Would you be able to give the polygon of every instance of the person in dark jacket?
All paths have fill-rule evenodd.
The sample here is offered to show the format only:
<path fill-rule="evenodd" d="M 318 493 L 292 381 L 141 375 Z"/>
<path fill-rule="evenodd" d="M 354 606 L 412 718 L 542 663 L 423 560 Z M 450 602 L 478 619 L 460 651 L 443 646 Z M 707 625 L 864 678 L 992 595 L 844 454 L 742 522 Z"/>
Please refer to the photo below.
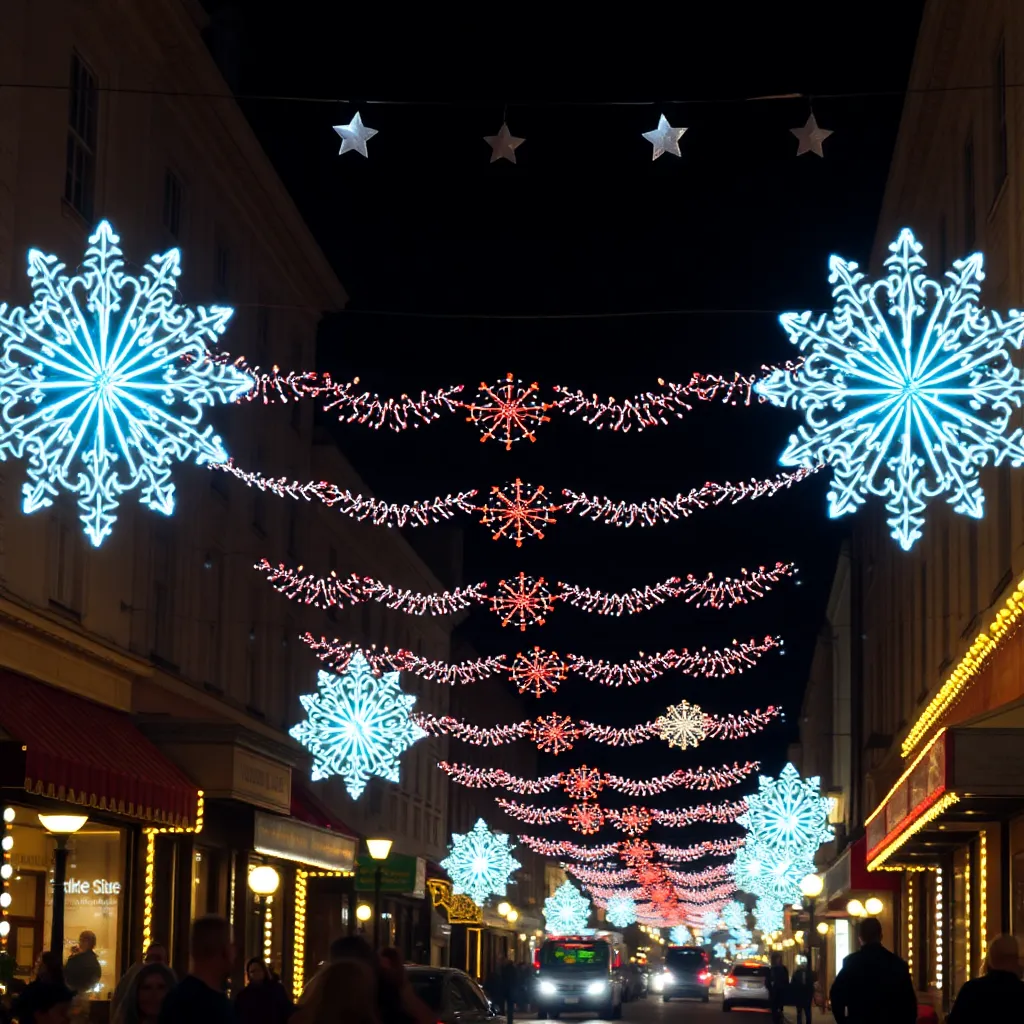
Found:
<path fill-rule="evenodd" d="M 949 1024 L 972 1024 L 976 1021 L 1005 1021 L 1020 1018 L 1024 1004 L 1024 982 L 1020 977 L 1020 960 L 1017 939 L 1010 935 L 1003 935 L 993 941 L 989 948 L 986 973 L 980 977 L 969 980 L 962 986 L 948 1018 Z"/>
<path fill-rule="evenodd" d="M 771 1007 L 773 1018 L 778 1024 L 782 1023 L 785 1003 L 788 995 L 789 981 L 788 971 L 783 963 L 781 954 L 773 953 L 771 960 L 771 965 L 767 984 L 770 994 Z"/>
<path fill-rule="evenodd" d="M 80 995 L 92 991 L 100 980 L 102 971 L 100 963 L 95 951 L 97 939 L 94 932 L 86 930 L 80 934 L 78 943 L 79 951 L 70 955 L 64 968 L 64 979 L 66 984 Z"/>
<path fill-rule="evenodd" d="M 796 969 L 791 980 L 790 991 L 793 1003 L 796 1009 L 797 1024 L 810 1024 L 815 987 L 816 976 L 805 961 Z"/>
<path fill-rule="evenodd" d="M 518 974 L 515 963 L 509 958 L 504 958 L 499 967 L 500 987 L 504 996 L 506 1017 L 508 1024 L 513 1024 L 515 1004 L 518 997 Z"/>
<path fill-rule="evenodd" d="M 845 958 L 843 967 L 835 978 L 830 993 L 833 1016 L 838 1024 L 917 1024 L 917 997 L 906 962 L 882 946 L 882 924 L 875 918 L 863 918 L 857 930 L 862 948 Z"/>
<path fill-rule="evenodd" d="M 246 964 L 246 985 L 235 998 L 235 1018 L 238 1024 L 285 1024 L 292 1012 L 293 1007 L 281 983 L 275 980 L 269 967 L 260 957 L 251 957 Z"/>

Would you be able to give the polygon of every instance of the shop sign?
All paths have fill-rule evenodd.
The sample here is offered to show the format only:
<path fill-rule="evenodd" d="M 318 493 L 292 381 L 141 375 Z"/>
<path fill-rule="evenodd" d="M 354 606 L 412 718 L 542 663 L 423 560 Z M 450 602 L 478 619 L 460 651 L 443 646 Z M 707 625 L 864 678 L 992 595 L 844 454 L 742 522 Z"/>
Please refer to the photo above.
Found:
<path fill-rule="evenodd" d="M 254 824 L 254 847 L 255 852 L 331 871 L 352 872 L 355 856 L 355 839 L 287 818 L 256 812 Z"/>
<path fill-rule="evenodd" d="M 240 797 L 249 802 L 291 813 L 291 771 L 289 767 L 279 764 L 236 746 L 234 752 L 233 791 Z"/>
<path fill-rule="evenodd" d="M 378 866 L 382 865 L 381 892 L 399 893 L 421 898 L 425 895 L 426 880 L 425 875 L 426 863 L 424 858 L 397 854 L 392 854 L 384 862 L 376 861 L 367 855 L 360 855 L 356 862 L 356 891 L 371 892 L 375 889 L 375 874 Z"/>

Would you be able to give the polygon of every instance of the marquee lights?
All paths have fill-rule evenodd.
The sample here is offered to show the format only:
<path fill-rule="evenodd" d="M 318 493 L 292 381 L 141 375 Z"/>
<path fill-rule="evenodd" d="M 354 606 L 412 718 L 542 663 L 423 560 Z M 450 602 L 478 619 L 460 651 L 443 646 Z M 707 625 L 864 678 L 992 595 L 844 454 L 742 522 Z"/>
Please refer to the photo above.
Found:
<path fill-rule="evenodd" d="M 453 893 L 467 895 L 477 904 L 482 906 L 490 896 L 506 896 L 508 883 L 512 875 L 521 865 L 513 856 L 509 835 L 502 833 L 492 832 L 482 818 L 477 820 L 472 830 L 464 834 L 453 834 L 448 857 L 440 864 L 452 880 Z"/>
<path fill-rule="evenodd" d="M 401 691 L 398 672 L 375 675 L 364 656 L 358 652 L 352 658 L 344 674 L 337 676 L 322 670 L 318 674 L 318 693 L 299 697 L 308 719 L 289 730 L 291 736 L 308 749 L 313 757 L 312 779 L 316 781 L 338 774 L 344 778 L 349 796 L 358 799 L 371 775 L 393 782 L 399 782 L 399 756 L 425 734 L 409 717 L 416 698 Z"/>
<path fill-rule="evenodd" d="M 197 465 L 223 463 L 228 457 L 219 435 L 201 424 L 205 406 L 231 402 L 248 391 L 249 378 L 234 368 L 207 359 L 208 347 L 217 343 L 234 311 L 222 306 L 188 308 L 177 301 L 177 279 L 181 273 L 181 254 L 177 248 L 153 255 L 136 276 L 127 272 L 118 234 L 103 220 L 92 233 L 80 272 L 70 277 L 57 256 L 29 249 L 27 270 L 34 298 L 28 308 L 0 306 L 0 461 L 7 455 L 26 460 L 29 481 L 23 487 L 23 511 L 29 514 L 51 505 L 62 491 L 76 496 L 86 536 L 97 547 L 112 533 L 122 494 L 138 489 L 142 505 L 169 517 L 175 509 L 172 463 L 194 460 Z"/>
<path fill-rule="evenodd" d="M 570 882 L 566 881 L 550 896 L 545 899 L 542 912 L 545 919 L 545 930 L 550 934 L 578 934 L 586 929 L 589 919 L 591 904 Z"/>
<path fill-rule="evenodd" d="M 889 247 L 885 278 L 870 282 L 856 264 L 833 255 L 828 262 L 835 306 L 833 314 L 784 313 L 780 322 L 805 359 L 801 368 L 788 372 L 777 370 L 754 390 L 775 404 L 804 412 L 806 419 L 779 459 L 782 466 L 809 467 L 828 461 L 834 472 L 828 511 L 833 519 L 854 512 L 870 497 L 885 498 L 891 535 L 907 551 L 921 538 L 926 505 L 940 494 L 959 513 L 980 520 L 985 507 L 978 471 L 989 463 L 1024 464 L 1024 448 L 1014 412 L 1024 402 L 1024 382 L 1010 355 L 1024 340 L 1024 313 L 1012 309 L 1006 317 L 978 306 L 984 259 L 980 252 L 954 262 L 943 283 L 926 277 L 922 246 L 908 228 Z"/>

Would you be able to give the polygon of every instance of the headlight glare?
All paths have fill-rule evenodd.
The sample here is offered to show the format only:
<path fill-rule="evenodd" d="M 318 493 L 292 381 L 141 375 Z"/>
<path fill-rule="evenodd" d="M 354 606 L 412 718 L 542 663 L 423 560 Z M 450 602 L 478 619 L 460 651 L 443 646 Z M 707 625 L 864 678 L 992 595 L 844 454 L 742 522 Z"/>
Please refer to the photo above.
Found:
<path fill-rule="evenodd" d="M 542 980 L 538 984 L 538 989 L 541 995 L 553 995 L 557 994 L 557 988 L 555 984 L 550 981 Z"/>
<path fill-rule="evenodd" d="M 589 983 L 587 987 L 587 994 L 594 995 L 602 993 L 607 987 L 607 981 L 603 980 L 596 980 Z"/>

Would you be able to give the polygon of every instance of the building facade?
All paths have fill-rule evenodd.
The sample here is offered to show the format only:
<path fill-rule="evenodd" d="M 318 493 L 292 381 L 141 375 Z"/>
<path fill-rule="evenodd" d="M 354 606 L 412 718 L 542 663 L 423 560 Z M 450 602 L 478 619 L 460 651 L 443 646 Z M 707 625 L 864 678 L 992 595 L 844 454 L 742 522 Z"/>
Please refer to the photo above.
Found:
<path fill-rule="evenodd" d="M 332 616 L 277 594 L 253 567 L 263 558 L 327 572 L 371 574 L 399 586 L 434 589 L 437 581 L 397 532 L 349 522 L 337 513 L 251 489 L 229 475 L 184 462 L 174 466 L 175 512 L 166 518 L 124 495 L 112 535 L 98 548 L 86 540 L 75 504 L 58 495 L 51 508 L 22 512 L 23 461 L 0 461 L 0 769 L 11 868 L 0 942 L 26 978 L 50 940 L 54 835 L 40 826 L 38 812 L 79 809 L 89 821 L 71 840 L 63 956 L 83 929 L 96 932 L 103 974 L 91 996 L 102 1002 L 148 941 L 166 942 L 177 970 L 186 970 L 188 923 L 196 915 L 219 912 L 233 921 L 237 946 L 248 955 L 265 955 L 294 990 L 325 956 L 329 938 L 354 929 L 359 838 L 382 830 L 402 856 L 425 862 L 444 849 L 447 788 L 432 767 L 439 741 L 420 744 L 404 761 L 402 784 L 375 786 L 354 805 L 337 782 L 311 783 L 307 756 L 286 731 L 304 716 L 297 696 L 315 690 L 318 664 L 298 638 L 305 631 L 447 657 L 452 623 L 364 606 Z M 20 87 L 0 89 L 0 301 L 26 306 L 32 298 L 25 266 L 29 249 L 55 254 L 73 273 L 99 220 L 110 220 L 131 267 L 172 248 L 181 249 L 180 295 L 187 306 L 219 304 L 235 307 L 222 348 L 254 365 L 313 366 L 320 316 L 344 307 L 346 295 L 235 103 L 203 39 L 206 17 L 196 0 L 31 3 L 13 0 L 0 10 L 0 61 Z M 312 404 L 242 403 L 215 409 L 210 417 L 235 462 L 247 469 L 300 480 L 327 479 L 369 493 L 339 450 L 315 428 Z M 391 936 L 407 956 L 430 957 L 409 915 L 393 912 Z M 251 868 L 264 863 L 278 869 L 278 891 L 259 899 L 247 885 Z M 424 707 L 443 714 L 449 692 L 412 682 Z"/>

